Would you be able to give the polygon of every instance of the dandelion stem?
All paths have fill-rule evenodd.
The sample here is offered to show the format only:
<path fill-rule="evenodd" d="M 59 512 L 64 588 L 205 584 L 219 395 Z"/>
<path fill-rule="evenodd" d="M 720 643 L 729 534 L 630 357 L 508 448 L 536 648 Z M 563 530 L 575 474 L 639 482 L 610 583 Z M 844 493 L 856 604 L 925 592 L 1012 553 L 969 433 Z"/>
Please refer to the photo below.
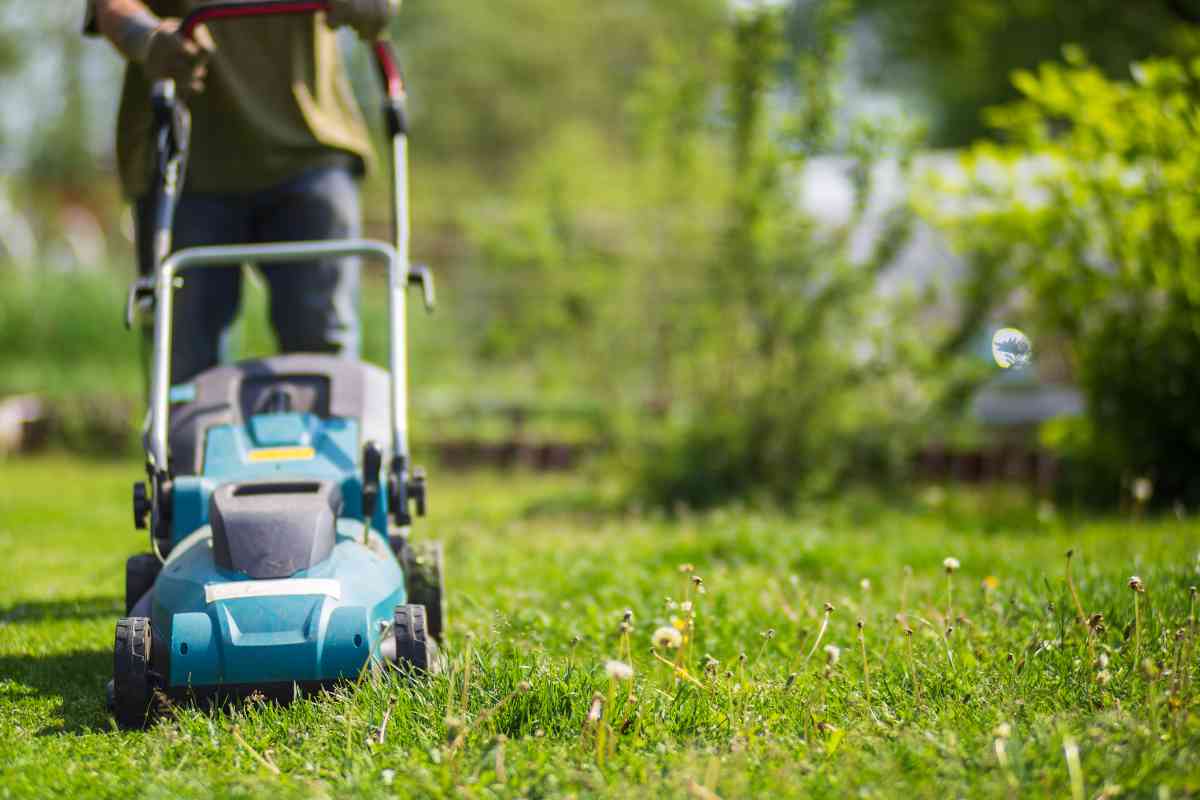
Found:
<path fill-rule="evenodd" d="M 1072 800 L 1084 800 L 1085 796 L 1084 780 L 1077 742 L 1068 736 L 1064 738 L 1063 747 L 1064 754 L 1067 764 L 1070 780 Z"/>
<path fill-rule="evenodd" d="M 281 775 L 281 770 L 266 757 L 265 755 L 261 754 L 242 737 L 236 725 L 232 728 L 232 734 L 236 741 L 252 755 L 256 761 L 265 767 L 275 775 Z"/>
<path fill-rule="evenodd" d="M 472 640 L 468 637 L 464 655 L 464 674 L 461 695 L 461 706 L 464 717 L 467 714 L 472 667 Z"/>
<path fill-rule="evenodd" d="M 609 720 L 613 713 L 615 694 L 615 679 L 610 678 L 605 708 L 598 723 L 596 742 L 597 748 L 597 765 L 599 769 L 604 770 L 607 735 L 610 729 Z"/>
<path fill-rule="evenodd" d="M 674 662 L 663 657 L 656 651 L 652 651 L 652 655 L 661 662 L 672 668 L 675 677 L 681 678 L 691 683 L 700 688 L 705 688 L 703 684 L 691 675 L 685 668 L 678 665 Z"/>
<path fill-rule="evenodd" d="M 1135 591 L 1134 598 L 1134 610 L 1135 614 L 1134 627 L 1134 631 L 1135 647 L 1132 671 L 1136 671 L 1140 662 L 1140 601 L 1139 594 Z"/>
<path fill-rule="evenodd" d="M 862 658 L 863 668 L 863 677 L 865 694 L 868 706 L 869 708 L 871 704 L 871 689 L 869 675 L 868 659 L 865 645 L 864 622 L 860 619 L 858 622 L 858 636 Z"/>
<path fill-rule="evenodd" d="M 820 645 L 823 636 L 827 629 L 829 621 L 833 608 L 830 604 L 826 603 L 824 616 L 816 638 L 802 665 L 806 667 L 808 663 Z"/>
<path fill-rule="evenodd" d="M 946 623 L 947 627 L 953 624 L 952 598 L 952 592 L 953 580 L 951 571 L 947 571 L 947 602 Z"/>
<path fill-rule="evenodd" d="M 1077 622 L 1081 624 L 1085 623 L 1088 618 L 1086 613 L 1082 605 L 1073 581 L 1072 568 L 1073 549 L 1067 551 L 1066 558 L 1066 581 L 1077 612 Z"/>
<path fill-rule="evenodd" d="M 907 658 L 909 663 L 910 679 L 913 684 L 917 704 L 919 705 L 921 701 L 921 688 L 913 654 L 912 639 L 913 633 L 911 628 L 906 627 L 904 633 L 906 645 Z"/>

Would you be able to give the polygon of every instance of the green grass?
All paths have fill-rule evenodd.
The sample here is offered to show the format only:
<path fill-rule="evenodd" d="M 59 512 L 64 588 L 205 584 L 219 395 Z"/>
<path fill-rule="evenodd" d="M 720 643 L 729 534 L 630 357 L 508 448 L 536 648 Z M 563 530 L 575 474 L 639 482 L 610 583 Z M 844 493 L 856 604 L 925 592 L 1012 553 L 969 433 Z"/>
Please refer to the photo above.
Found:
<path fill-rule="evenodd" d="M 283 708 L 254 703 L 224 714 L 181 708 L 145 733 L 116 733 L 101 705 L 120 600 L 123 558 L 143 544 L 129 524 L 127 493 L 138 467 L 50 458 L 0 466 L 0 796 L 222 796 L 707 797 L 796 796 L 1075 796 L 1176 797 L 1200 794 L 1200 735 L 1195 622 L 1189 630 L 1189 586 L 1200 583 L 1200 538 L 1193 520 L 1079 522 L 1038 516 L 1018 498 L 951 493 L 944 502 L 893 506 L 862 496 L 788 515 L 733 510 L 669 519 L 607 511 L 592 501 L 604 488 L 582 478 L 433 477 L 433 516 L 420 531 L 447 541 L 452 625 L 448 672 L 416 686 L 394 676 Z M 695 627 L 677 673 L 650 655 L 654 629 L 682 617 L 685 595 L 694 603 Z M 621 618 L 631 608 L 633 684 L 610 685 L 603 663 L 622 654 Z M 1063 579 L 1067 548 L 1074 548 L 1074 578 L 1085 612 L 1104 614 L 1104 630 L 1089 641 Z M 941 564 L 948 555 L 962 560 L 952 582 L 953 633 L 945 639 L 948 578 Z M 1131 574 L 1142 577 L 1140 628 L 1134 631 Z M 856 624 L 863 618 L 870 690 L 866 689 Z M 707 591 L 691 591 L 680 564 L 693 564 Z M 810 661 L 827 602 L 836 607 Z M 597 694 L 603 709 L 599 726 L 586 720 Z M 895 618 L 902 610 L 915 634 L 907 640 Z M 824 645 L 840 647 L 840 660 L 830 665 Z"/>

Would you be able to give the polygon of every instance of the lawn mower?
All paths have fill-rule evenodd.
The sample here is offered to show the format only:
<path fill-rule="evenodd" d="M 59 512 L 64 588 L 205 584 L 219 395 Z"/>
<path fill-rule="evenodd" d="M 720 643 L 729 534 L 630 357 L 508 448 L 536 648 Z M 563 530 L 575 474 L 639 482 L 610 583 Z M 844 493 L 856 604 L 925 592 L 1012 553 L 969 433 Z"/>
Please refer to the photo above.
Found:
<path fill-rule="evenodd" d="M 433 309 L 433 283 L 428 269 L 410 266 L 405 88 L 392 48 L 381 40 L 373 51 L 386 91 L 384 111 L 392 148 L 394 244 L 357 240 L 204 247 L 171 252 L 172 223 L 186 165 L 190 116 L 168 81 L 154 86 L 154 271 L 133 283 L 126 305 L 126 325 L 131 327 L 138 307 L 154 309 L 149 411 L 144 436 L 147 480 L 132 487 L 135 527 L 149 530 L 152 552 L 133 556 L 126 562 L 126 616 L 117 623 L 109 705 L 120 727 L 145 727 L 161 697 L 182 701 L 235 699 L 253 693 L 284 700 L 393 664 L 413 676 L 434 669 L 443 627 L 440 548 L 433 541 L 417 547 L 408 539 L 414 517 L 425 514 L 426 490 L 423 473 L 410 467 L 407 420 L 406 291 L 411 284 L 422 287 L 427 308 Z M 172 295 L 179 280 L 192 270 L 333 257 L 374 257 L 388 264 L 390 370 L 330 355 L 290 354 L 214 367 L 184 384 L 171 386 Z M 179 26 L 189 36 L 199 24 L 245 17 L 326 11 L 326 2 L 215 3 L 198 7 Z"/>

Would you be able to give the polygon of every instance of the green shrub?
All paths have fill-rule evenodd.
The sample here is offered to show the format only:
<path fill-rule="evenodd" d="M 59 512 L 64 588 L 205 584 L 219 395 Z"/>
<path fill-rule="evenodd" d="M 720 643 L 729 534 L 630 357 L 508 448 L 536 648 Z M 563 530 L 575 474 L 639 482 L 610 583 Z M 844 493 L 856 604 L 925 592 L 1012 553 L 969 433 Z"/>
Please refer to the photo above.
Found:
<path fill-rule="evenodd" d="M 1120 482 L 1143 476 L 1154 480 L 1156 501 L 1200 503 L 1200 420 L 1191 408 L 1200 392 L 1200 108 L 1200 59 L 1188 65 L 1166 59 L 1133 64 L 1131 81 L 1109 80 L 1075 48 L 1066 49 L 1067 64 L 1044 64 L 1036 73 L 1018 72 L 1013 80 L 1025 99 L 988 114 L 1005 144 L 978 143 L 965 158 L 965 181 L 945 183 L 927 212 L 948 232 L 971 266 L 966 291 L 973 314 L 1003 305 L 1026 318 L 1037 341 L 1061 341 L 1087 401 L 1086 418 L 1079 423 L 1054 425 L 1050 441 L 1061 448 L 1072 466 L 1074 488 L 1091 500 L 1110 503 L 1120 497 Z"/>

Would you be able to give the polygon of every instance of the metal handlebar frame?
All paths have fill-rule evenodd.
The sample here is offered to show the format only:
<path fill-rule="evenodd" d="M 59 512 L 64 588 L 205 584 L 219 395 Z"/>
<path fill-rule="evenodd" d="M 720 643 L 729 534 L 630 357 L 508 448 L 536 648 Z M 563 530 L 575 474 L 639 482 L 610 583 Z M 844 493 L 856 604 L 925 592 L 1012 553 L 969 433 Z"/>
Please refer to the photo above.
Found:
<path fill-rule="evenodd" d="M 419 283 L 424 291 L 426 305 L 431 311 L 434 300 L 432 276 L 427 267 L 413 268 L 410 262 L 410 224 L 404 79 L 391 44 L 381 38 L 371 46 L 385 91 L 384 118 L 392 142 L 393 216 L 394 244 L 365 240 L 349 240 L 189 248 L 170 255 L 172 217 L 186 164 L 187 114 L 176 102 L 171 82 L 156 84 L 154 97 L 163 110 L 156 123 L 156 133 L 162 140 L 158 145 L 159 212 L 156 217 L 154 274 L 134 282 L 127 306 L 127 320 L 139 298 L 153 294 L 155 313 L 147 469 L 154 488 L 152 516 L 155 530 L 164 517 L 163 492 L 170 479 L 168 443 L 173 292 L 178 274 L 191 269 L 239 266 L 246 262 L 263 263 L 310 260 L 341 256 L 373 256 L 387 261 L 389 280 L 389 354 L 392 463 L 389 482 L 397 523 L 406 526 L 412 521 L 408 511 L 409 492 L 414 492 L 420 507 L 424 499 L 419 477 L 410 483 L 408 415 L 406 318 L 406 290 L 409 283 Z M 198 25 L 215 20 L 316 13 L 329 10 L 329 0 L 259 0 L 252 2 L 219 2 L 199 6 L 182 20 L 179 31 L 190 39 Z M 169 108 L 172 127 L 167 128 Z"/>

